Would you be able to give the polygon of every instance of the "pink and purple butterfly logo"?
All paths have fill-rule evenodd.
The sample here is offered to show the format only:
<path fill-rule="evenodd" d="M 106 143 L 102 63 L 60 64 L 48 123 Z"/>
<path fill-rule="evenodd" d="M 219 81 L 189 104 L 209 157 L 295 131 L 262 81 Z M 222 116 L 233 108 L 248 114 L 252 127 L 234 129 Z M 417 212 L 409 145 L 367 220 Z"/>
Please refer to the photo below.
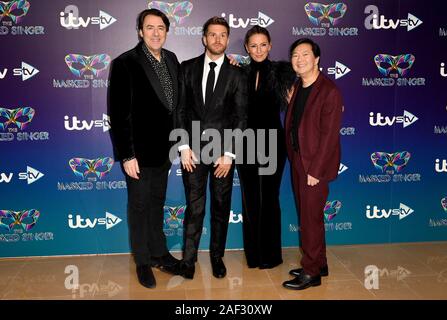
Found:
<path fill-rule="evenodd" d="M 35 209 L 28 210 L 17 211 L 9 210 L 0 210 L 0 229 L 4 229 L 8 231 L 20 230 L 25 231 L 29 231 L 35 226 L 40 215 L 39 211 Z"/>
<path fill-rule="evenodd" d="M 347 5 L 343 3 L 334 3 L 325 5 L 325 4 L 318 3 L 314 2 L 310 2 L 305 5 L 304 8 L 307 15 L 312 24 L 318 26 L 325 21 L 327 21 L 333 26 L 337 25 L 342 18 L 345 14 L 347 10 Z"/>
<path fill-rule="evenodd" d="M 35 114 L 35 110 L 30 107 L 21 107 L 23 108 L 10 109 L 0 108 L 0 129 L 4 131 L 9 127 L 14 126 L 23 131 L 27 125 L 31 122 Z"/>
<path fill-rule="evenodd" d="M 65 56 L 65 61 L 69 69 L 73 74 L 79 78 L 83 76 L 87 78 L 88 77 L 98 77 L 102 76 L 107 68 L 111 61 L 111 57 L 106 54 L 96 54 L 91 56 L 87 56 L 79 54 L 69 54 Z"/>
<path fill-rule="evenodd" d="M 114 164 L 114 160 L 108 156 L 103 158 L 92 159 L 80 158 L 74 158 L 69 160 L 69 165 L 75 175 L 84 179 L 88 177 L 96 177 L 100 179 L 100 180 L 104 178 L 111 170 Z"/>
<path fill-rule="evenodd" d="M 381 152 L 375 152 L 371 154 L 371 160 L 375 168 L 383 173 L 392 174 L 401 172 L 405 167 L 410 159 L 411 155 L 408 151 L 404 151 L 400 152 L 391 153 Z"/>
<path fill-rule="evenodd" d="M 191 14 L 193 7 L 192 2 L 188 1 L 181 1 L 170 3 L 163 1 L 152 1 L 148 3 L 148 9 L 157 9 L 161 11 L 166 14 L 166 15 L 173 23 L 182 24 L 187 17 Z"/>
<path fill-rule="evenodd" d="M 334 201 L 327 201 L 325 206 L 324 209 L 324 215 L 325 221 L 329 222 L 330 221 L 334 219 L 338 214 L 342 205 L 342 203 L 341 202 L 337 200 L 332 200 Z"/>
<path fill-rule="evenodd" d="M 16 24 L 19 23 L 22 19 L 27 13 L 30 7 L 30 3 L 28 1 L 24 0 L 14 0 L 16 1 L 12 1 L 6 2 L 0 1 L 0 21 L 1 21 L 7 18 Z M 2 23 L 6 24 L 6 20 Z"/>
<path fill-rule="evenodd" d="M 410 54 L 403 54 L 394 56 L 387 54 L 378 54 L 374 57 L 374 61 L 379 71 L 383 76 L 387 76 L 395 78 L 402 77 L 406 75 L 414 63 L 415 59 L 414 55 Z"/>
<path fill-rule="evenodd" d="M 186 209 L 186 205 L 182 205 L 184 206 L 164 206 L 164 224 L 171 229 L 177 229 L 183 226 L 184 216 L 184 215 Z"/>

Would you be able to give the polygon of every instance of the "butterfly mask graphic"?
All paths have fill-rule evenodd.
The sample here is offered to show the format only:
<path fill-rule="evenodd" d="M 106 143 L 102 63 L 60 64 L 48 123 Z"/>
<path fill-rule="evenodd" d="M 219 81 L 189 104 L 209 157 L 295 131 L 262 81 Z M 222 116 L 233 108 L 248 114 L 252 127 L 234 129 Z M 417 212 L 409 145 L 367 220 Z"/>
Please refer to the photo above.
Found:
<path fill-rule="evenodd" d="M 30 107 L 22 107 L 24 108 L 8 109 L 4 108 L 0 108 L 0 129 L 4 131 L 7 128 L 13 125 L 22 130 L 31 122 L 35 114 L 35 110 Z"/>
<path fill-rule="evenodd" d="M 324 21 L 328 21 L 333 26 L 337 24 L 345 14 L 347 10 L 347 6 L 343 3 L 324 4 L 312 2 L 305 4 L 304 8 L 307 15 L 312 24 L 318 26 Z"/>
<path fill-rule="evenodd" d="M 240 65 L 249 65 L 251 60 L 249 56 L 245 56 L 237 54 L 228 54 L 228 57 L 233 59 Z"/>
<path fill-rule="evenodd" d="M 394 56 L 387 54 L 378 54 L 374 57 L 374 61 L 379 71 L 383 76 L 387 76 L 395 78 L 401 77 L 405 76 L 414 63 L 415 59 L 414 55 L 410 54 L 403 54 Z"/>
<path fill-rule="evenodd" d="M 169 3 L 162 1 L 152 1 L 148 3 L 148 8 L 153 9 L 157 9 L 165 13 L 168 18 L 172 21 L 174 21 L 178 24 L 182 24 L 185 19 L 191 14 L 193 8 L 193 4 L 189 1 L 181 1 L 177 2 Z"/>
<path fill-rule="evenodd" d="M 30 3 L 28 1 L 24 0 L 14 0 L 16 1 L 12 1 L 6 2 L 0 1 L 0 21 L 4 20 L 5 18 L 9 18 L 10 20 L 16 24 L 20 22 L 20 21 L 27 13 L 30 7 Z"/>
<path fill-rule="evenodd" d="M 390 153 L 382 152 L 375 152 L 371 154 L 371 160 L 375 167 L 377 169 L 384 173 L 394 174 L 396 172 L 400 173 L 407 164 L 411 156 L 410 152 L 404 151 L 401 152 Z"/>
<path fill-rule="evenodd" d="M 65 61 L 68 67 L 73 74 L 78 77 L 92 75 L 96 77 L 100 77 L 104 72 L 107 68 L 111 61 L 110 55 L 104 54 L 97 54 L 90 56 L 86 56 L 79 54 L 69 54 L 65 56 Z"/>
<path fill-rule="evenodd" d="M 69 160 L 69 165 L 72 170 L 75 174 L 85 180 L 88 176 L 94 176 L 100 179 L 102 179 L 110 172 L 112 168 L 114 163 L 113 159 L 109 157 L 92 159 L 80 158 L 74 158 Z"/>
<path fill-rule="evenodd" d="M 180 206 L 174 207 L 168 206 L 164 206 L 164 221 L 165 225 L 172 229 L 178 229 L 178 228 L 183 226 L 184 214 L 186 207 L 187 206 Z"/>
<path fill-rule="evenodd" d="M 39 211 L 35 209 L 28 210 L 17 211 L 7 210 L 0 210 L 0 228 L 6 229 L 8 231 L 12 231 L 15 229 L 20 229 L 24 231 L 28 231 L 34 227 L 40 215 Z"/>
<path fill-rule="evenodd" d="M 342 205 L 342 204 L 340 201 L 336 200 L 332 201 L 327 201 L 325 206 L 324 209 L 324 214 L 325 220 L 329 222 L 330 221 L 334 219 L 337 216 Z"/>

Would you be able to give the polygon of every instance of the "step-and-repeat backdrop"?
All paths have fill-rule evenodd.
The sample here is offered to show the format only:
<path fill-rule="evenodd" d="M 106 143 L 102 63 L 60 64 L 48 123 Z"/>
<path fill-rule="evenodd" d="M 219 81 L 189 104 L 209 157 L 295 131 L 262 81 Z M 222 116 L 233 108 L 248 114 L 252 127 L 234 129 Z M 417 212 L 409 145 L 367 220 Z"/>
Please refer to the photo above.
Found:
<path fill-rule="evenodd" d="M 332 185 L 324 215 L 328 244 L 355 244 L 447 240 L 447 23 L 442 9 L 436 0 L 346 0 L 338 2 L 307 2 L 303 0 L 256 1 L 220 0 L 167 1 L 73 0 L 62 1 L 40 0 L 0 1 L 0 256 L 5 257 L 113 253 L 129 252 L 126 206 L 126 183 L 119 163 L 114 162 L 107 109 L 108 74 L 111 60 L 137 44 L 136 17 L 140 11 L 149 7 L 158 8 L 168 15 L 172 23 L 166 47 L 177 53 L 180 62 L 203 53 L 201 36 L 203 22 L 213 15 L 225 17 L 231 26 L 229 53 L 243 60 L 248 58 L 243 46 L 244 35 L 250 27 L 257 24 L 269 28 L 273 45 L 272 60 L 288 59 L 288 46 L 299 37 L 311 37 L 322 47 L 321 69 L 334 80 L 343 93 L 345 105 L 341 135 L 343 154 L 339 177 Z M 177 160 L 172 165 L 164 214 L 164 229 L 171 250 L 181 251 L 185 200 L 180 167 Z M 298 246 L 298 228 L 288 166 L 284 173 L 281 194 L 283 247 Z M 242 224 L 240 186 L 236 173 L 234 180 L 233 197 L 227 248 L 242 248 Z M 209 216 L 207 215 L 200 247 L 207 250 L 209 242 Z"/>

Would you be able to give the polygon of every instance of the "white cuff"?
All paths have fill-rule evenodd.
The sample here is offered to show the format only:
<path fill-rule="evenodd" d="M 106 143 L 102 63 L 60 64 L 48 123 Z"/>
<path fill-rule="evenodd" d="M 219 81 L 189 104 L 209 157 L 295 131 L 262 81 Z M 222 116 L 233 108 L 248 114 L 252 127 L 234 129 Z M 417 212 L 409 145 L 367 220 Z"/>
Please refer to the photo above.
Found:
<path fill-rule="evenodd" d="M 185 144 L 186 145 L 182 145 L 178 147 L 178 151 L 181 152 L 183 150 L 190 149 L 189 145 Z"/>
<path fill-rule="evenodd" d="M 234 161 L 235 157 L 236 159 L 236 155 L 232 153 L 229 152 L 225 152 L 224 155 L 227 156 L 231 157 Z"/>

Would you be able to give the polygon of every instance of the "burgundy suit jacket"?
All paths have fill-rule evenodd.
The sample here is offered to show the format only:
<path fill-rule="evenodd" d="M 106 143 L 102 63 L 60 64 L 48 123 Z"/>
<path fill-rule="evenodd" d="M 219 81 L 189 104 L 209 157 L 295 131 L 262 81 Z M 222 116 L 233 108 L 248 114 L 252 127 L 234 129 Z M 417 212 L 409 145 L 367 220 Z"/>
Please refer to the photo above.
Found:
<path fill-rule="evenodd" d="M 320 180 L 330 181 L 337 178 L 341 155 L 340 140 L 340 130 L 343 104 L 341 93 L 332 80 L 328 78 L 321 72 L 315 82 L 307 100 L 298 131 L 298 136 L 301 159 L 306 173 Z M 290 130 L 292 126 L 292 115 L 293 107 L 300 83 L 295 84 L 294 93 L 289 104 L 285 122 L 287 150 L 290 162 L 293 166 L 293 150 L 291 142 Z"/>

